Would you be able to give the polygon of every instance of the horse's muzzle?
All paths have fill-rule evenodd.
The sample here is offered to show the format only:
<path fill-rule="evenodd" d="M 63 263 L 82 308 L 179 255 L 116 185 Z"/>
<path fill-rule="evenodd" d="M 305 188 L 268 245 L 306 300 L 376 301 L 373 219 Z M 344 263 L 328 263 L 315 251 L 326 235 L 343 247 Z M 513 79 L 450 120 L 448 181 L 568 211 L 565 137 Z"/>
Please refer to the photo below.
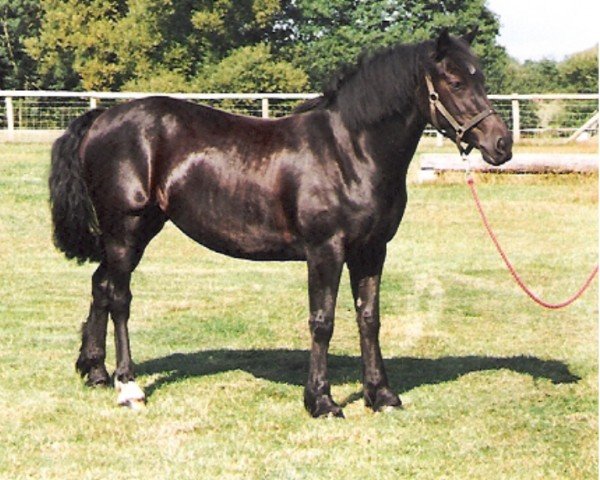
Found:
<path fill-rule="evenodd" d="M 498 166 L 508 162 L 512 157 L 512 147 L 513 143 L 512 136 L 510 133 L 507 135 L 498 137 L 490 144 L 483 142 L 478 146 L 484 160 L 491 165 Z"/>

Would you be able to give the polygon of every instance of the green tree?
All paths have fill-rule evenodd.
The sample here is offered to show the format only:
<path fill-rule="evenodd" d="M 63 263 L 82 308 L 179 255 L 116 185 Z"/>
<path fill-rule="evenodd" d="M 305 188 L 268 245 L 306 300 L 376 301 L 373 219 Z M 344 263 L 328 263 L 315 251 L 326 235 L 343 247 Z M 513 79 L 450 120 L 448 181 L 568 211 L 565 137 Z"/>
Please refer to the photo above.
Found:
<path fill-rule="evenodd" d="M 568 57 L 558 65 L 558 70 L 560 77 L 562 91 L 581 93 L 598 93 L 598 46 L 595 47 Z"/>
<path fill-rule="evenodd" d="M 113 0 L 44 0 L 42 4 L 43 18 L 39 35 L 28 39 L 26 43 L 29 54 L 38 61 L 38 70 L 48 87 L 74 89 L 81 88 L 90 90 L 111 89 L 117 88 L 125 79 L 140 75 L 152 67 L 152 56 L 161 43 L 160 33 L 156 27 L 161 8 L 170 4 L 169 0 L 139 0 L 126 3 Z"/>
<path fill-rule="evenodd" d="M 504 81 L 503 72 L 508 59 L 505 50 L 496 43 L 499 26 L 498 18 L 486 6 L 484 0 L 393 0 L 374 2 L 366 2 L 358 0 L 299 0 L 286 2 L 274 30 L 274 41 L 284 56 L 309 74 L 311 86 L 318 89 L 334 69 L 344 63 L 352 63 L 362 51 L 399 42 L 414 42 L 434 38 L 442 28 L 448 28 L 456 35 L 465 34 L 477 25 L 479 32 L 474 48 L 481 58 L 494 91 Z"/>
<path fill-rule="evenodd" d="M 512 64 L 512 75 L 510 83 L 510 89 L 515 93 L 554 93 L 560 90 L 560 86 L 561 82 L 557 62 L 549 59 L 543 59 L 539 61 L 526 60 L 523 64 Z"/>
<path fill-rule="evenodd" d="M 0 0 L 0 89 L 28 89 L 36 86 L 36 66 L 34 60 L 26 54 L 23 39 L 30 35 L 34 35 L 39 29 L 40 8 L 38 0 Z"/>
<path fill-rule="evenodd" d="M 228 55 L 233 49 L 243 46 L 252 45 L 268 39 L 274 18 L 280 11 L 280 0 L 205 0 L 200 2 L 195 2 L 191 17 L 196 43 L 201 47 L 204 57 L 209 57 L 214 61 L 218 61 Z"/>
<path fill-rule="evenodd" d="M 514 59 L 507 68 L 508 91 L 518 93 L 559 93 L 563 92 L 580 93 L 594 93 L 598 91 L 598 51 L 597 47 L 569 56 L 561 63 L 547 58 L 537 61 L 528 60 L 521 64 Z M 562 127 L 578 127 L 582 121 L 577 115 L 573 115 L 573 111 L 564 100 L 546 100 L 545 101 L 525 102 L 521 103 L 521 118 L 522 124 L 543 128 Z"/>
<path fill-rule="evenodd" d="M 583 52 L 574 54 L 559 62 L 549 59 L 544 59 L 537 61 L 527 60 L 523 64 L 514 60 L 507 66 L 507 76 L 510 80 L 507 84 L 507 91 L 521 93 L 557 93 L 561 92 L 582 93 L 596 93 L 598 89 L 598 48 L 594 47 Z"/>
<path fill-rule="evenodd" d="M 158 88 L 167 91 L 190 89 L 186 85 L 211 65 L 215 66 L 237 48 L 258 44 L 267 38 L 274 16 L 279 10 L 279 0 L 217 0 L 213 1 L 165 0 L 43 0 L 41 7 L 43 15 L 40 33 L 27 41 L 28 52 L 38 63 L 38 69 L 46 85 L 54 88 L 83 89 Z"/>
<path fill-rule="evenodd" d="M 273 58 L 270 47 L 263 43 L 256 45 L 241 47 L 234 51 L 213 68 L 207 69 L 207 75 L 198 83 L 203 91 L 218 92 L 304 92 L 308 85 L 308 77 L 303 71 L 284 61 L 278 61 Z"/>
<path fill-rule="evenodd" d="M 486 8 L 484 0 L 390 0 L 369 2 L 360 0 L 41 0 L 41 10 L 43 15 L 39 33 L 26 42 L 28 53 L 38 62 L 38 71 L 46 87 L 76 89 L 135 89 L 186 90 L 195 86 L 220 90 L 225 89 L 296 91 L 300 88 L 318 89 L 340 64 L 354 62 L 361 51 L 399 42 L 411 42 L 432 38 L 446 26 L 455 34 L 464 34 L 477 24 L 480 31 L 475 47 L 490 78 L 491 89 L 497 91 L 504 80 L 502 76 L 507 59 L 505 51 L 495 43 L 499 20 Z"/>

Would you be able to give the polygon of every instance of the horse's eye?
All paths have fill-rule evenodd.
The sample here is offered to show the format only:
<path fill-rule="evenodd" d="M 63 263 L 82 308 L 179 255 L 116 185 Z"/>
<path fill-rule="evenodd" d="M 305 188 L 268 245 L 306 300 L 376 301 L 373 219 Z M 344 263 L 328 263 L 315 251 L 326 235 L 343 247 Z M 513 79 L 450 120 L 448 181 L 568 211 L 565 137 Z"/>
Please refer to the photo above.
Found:
<path fill-rule="evenodd" d="M 453 81 L 450 81 L 449 84 L 452 89 L 456 91 L 462 90 L 463 84 L 461 81 L 457 80 Z"/>

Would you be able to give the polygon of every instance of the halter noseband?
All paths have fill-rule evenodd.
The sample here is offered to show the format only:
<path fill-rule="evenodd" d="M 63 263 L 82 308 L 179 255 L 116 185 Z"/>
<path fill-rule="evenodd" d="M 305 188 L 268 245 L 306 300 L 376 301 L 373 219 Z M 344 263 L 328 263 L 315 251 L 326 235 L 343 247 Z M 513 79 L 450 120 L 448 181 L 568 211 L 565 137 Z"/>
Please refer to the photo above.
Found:
<path fill-rule="evenodd" d="M 491 115 L 498 114 L 493 108 L 486 109 L 471 119 L 466 124 L 461 125 L 446 108 L 439 99 L 439 95 L 435 89 L 430 75 L 426 73 L 425 78 L 428 90 L 431 120 L 436 129 L 447 136 L 447 132 L 440 126 L 437 117 L 437 111 L 446 119 L 454 130 L 456 135 L 454 140 L 462 156 L 468 155 L 474 147 L 474 145 L 468 144 L 466 148 L 462 147 L 463 136 L 470 130 L 476 126 L 484 119 Z"/>

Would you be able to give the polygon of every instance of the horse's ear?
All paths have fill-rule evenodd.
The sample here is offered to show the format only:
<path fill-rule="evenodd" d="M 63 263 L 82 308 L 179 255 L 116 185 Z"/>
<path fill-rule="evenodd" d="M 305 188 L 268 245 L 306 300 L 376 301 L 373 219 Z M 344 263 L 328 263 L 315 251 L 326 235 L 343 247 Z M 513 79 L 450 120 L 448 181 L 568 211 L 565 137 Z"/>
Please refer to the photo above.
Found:
<path fill-rule="evenodd" d="M 439 35 L 436 44 L 436 49 L 434 57 L 436 61 L 441 61 L 447 54 L 450 48 L 451 44 L 451 39 L 447 28 L 444 28 Z"/>
<path fill-rule="evenodd" d="M 460 38 L 470 45 L 472 45 L 473 42 L 478 33 L 478 26 L 475 26 L 470 32 Z"/>

